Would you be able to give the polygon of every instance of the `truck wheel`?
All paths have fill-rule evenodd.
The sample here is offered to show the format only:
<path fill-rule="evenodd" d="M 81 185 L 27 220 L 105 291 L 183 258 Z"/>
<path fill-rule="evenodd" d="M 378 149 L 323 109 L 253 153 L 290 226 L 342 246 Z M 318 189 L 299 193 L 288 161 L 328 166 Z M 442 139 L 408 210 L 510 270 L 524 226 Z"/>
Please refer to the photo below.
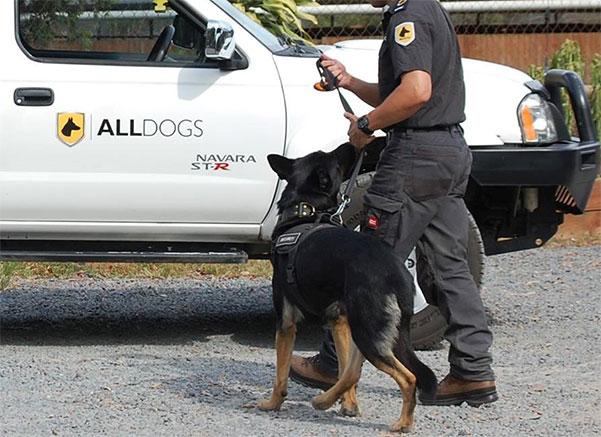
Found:
<path fill-rule="evenodd" d="M 432 273 L 427 255 L 418 244 L 417 249 L 417 270 L 418 282 L 427 301 L 430 305 L 413 315 L 411 327 L 411 338 L 416 349 L 424 349 L 431 348 L 439 344 L 443 337 L 447 325 L 446 321 L 436 306 L 436 291 Z M 479 291 L 482 283 L 484 268 L 484 245 L 477 225 L 471 214 L 469 216 L 468 265 Z M 359 175 L 352 196 L 352 202 L 343 215 L 345 224 L 348 228 L 358 230 L 359 228 L 364 193 L 370 185 L 373 178 L 373 172 Z M 340 191 L 344 191 L 344 184 Z"/>

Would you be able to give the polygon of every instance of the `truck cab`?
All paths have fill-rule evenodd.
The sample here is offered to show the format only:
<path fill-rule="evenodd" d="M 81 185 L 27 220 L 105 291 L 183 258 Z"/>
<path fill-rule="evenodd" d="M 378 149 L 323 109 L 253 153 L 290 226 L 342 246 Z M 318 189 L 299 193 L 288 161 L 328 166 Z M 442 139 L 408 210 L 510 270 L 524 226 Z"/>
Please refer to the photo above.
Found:
<path fill-rule="evenodd" d="M 315 63 L 322 51 L 343 61 L 351 72 L 366 80 L 376 80 L 378 41 L 354 41 L 318 48 L 273 36 L 225 0 L 171 0 L 167 9 L 165 2 L 121 0 L 74 5 L 56 11 L 46 2 L 9 0 L 0 19 L 0 46 L 8 68 L 0 70 L 0 201 L 0 256 L 4 259 L 205 261 L 236 262 L 268 256 L 271 231 L 276 219 L 275 203 L 283 187 L 265 159 L 272 152 L 295 158 L 315 150 L 331 150 L 346 140 L 347 124 L 336 93 L 319 92 L 312 87 L 318 79 Z M 467 96 L 465 135 L 475 159 L 466 202 L 483 237 L 485 251 L 489 254 L 540 246 L 553 235 L 565 214 L 582 212 L 599 167 L 599 147 L 581 81 L 570 72 L 550 72 L 544 85 L 511 68 L 473 60 L 464 60 Z M 563 87 L 569 91 L 578 123 L 579 138 L 572 138 L 562 117 L 558 94 Z M 369 148 L 362 173 L 372 172 L 385 141 L 383 136 Z M 358 115 L 370 109 L 349 93 L 345 95 Z"/>

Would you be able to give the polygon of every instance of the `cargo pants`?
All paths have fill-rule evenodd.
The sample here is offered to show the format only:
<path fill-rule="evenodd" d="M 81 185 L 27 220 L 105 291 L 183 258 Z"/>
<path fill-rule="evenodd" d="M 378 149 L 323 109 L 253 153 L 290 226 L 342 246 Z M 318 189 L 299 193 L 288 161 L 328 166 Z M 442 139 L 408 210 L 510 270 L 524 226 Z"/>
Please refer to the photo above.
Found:
<path fill-rule="evenodd" d="M 461 127 L 455 126 L 447 129 L 391 131 L 387 145 L 382 151 L 372 184 L 364 198 L 364 216 L 362 231 L 376 236 L 392 247 L 395 253 L 404 261 L 419 241 L 428 255 L 438 290 L 437 305 L 449 325 L 444 336 L 450 343 L 448 359 L 452 376 L 472 380 L 493 380 L 491 348 L 492 338 L 478 289 L 469 271 L 467 262 L 468 216 L 463 197 L 467 186 L 472 160 L 471 153 L 464 140 Z M 328 331 L 320 350 L 320 365 L 330 373 L 337 373 L 337 360 L 331 335 Z"/>

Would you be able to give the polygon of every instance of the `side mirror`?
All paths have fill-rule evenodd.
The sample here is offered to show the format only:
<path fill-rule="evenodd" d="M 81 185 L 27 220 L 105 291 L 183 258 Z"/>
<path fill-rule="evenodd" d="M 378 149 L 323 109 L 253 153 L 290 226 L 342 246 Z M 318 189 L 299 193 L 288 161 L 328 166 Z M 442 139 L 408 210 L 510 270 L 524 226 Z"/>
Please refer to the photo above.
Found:
<path fill-rule="evenodd" d="M 206 41 L 205 55 L 207 59 L 222 60 L 231 60 L 235 49 L 234 32 L 231 26 L 227 22 L 212 20 L 208 20 L 205 37 Z"/>
<path fill-rule="evenodd" d="M 175 28 L 175 33 L 172 41 L 175 46 L 187 49 L 192 49 L 198 46 L 203 39 L 203 36 L 199 29 L 190 21 L 178 15 L 174 20 L 173 25 Z"/>

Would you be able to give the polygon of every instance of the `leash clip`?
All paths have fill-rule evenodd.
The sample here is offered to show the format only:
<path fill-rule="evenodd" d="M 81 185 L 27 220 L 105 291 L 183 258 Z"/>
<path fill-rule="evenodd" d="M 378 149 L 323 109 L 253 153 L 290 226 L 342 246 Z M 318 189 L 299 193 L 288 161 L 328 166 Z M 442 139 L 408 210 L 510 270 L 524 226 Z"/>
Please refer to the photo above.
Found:
<path fill-rule="evenodd" d="M 343 225 L 343 223 L 342 214 L 347 207 L 351 202 L 351 201 L 350 197 L 345 194 L 342 195 L 342 200 L 338 207 L 336 211 L 331 215 L 330 220 L 333 224 Z"/>

